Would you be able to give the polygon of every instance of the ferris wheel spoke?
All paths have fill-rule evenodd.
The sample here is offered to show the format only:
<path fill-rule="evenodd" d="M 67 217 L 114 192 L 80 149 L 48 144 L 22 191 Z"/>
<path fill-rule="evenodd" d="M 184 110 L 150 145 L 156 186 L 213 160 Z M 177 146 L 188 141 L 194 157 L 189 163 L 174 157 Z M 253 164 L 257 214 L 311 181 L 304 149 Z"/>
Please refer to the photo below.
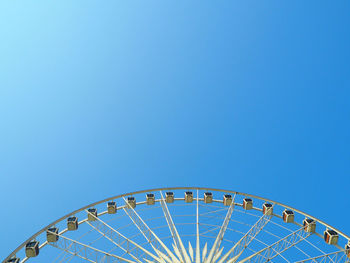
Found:
<path fill-rule="evenodd" d="M 90 214 L 95 220 L 90 222 L 88 221 L 85 222 L 88 224 L 99 233 L 115 245 L 120 248 L 125 252 L 130 255 L 133 259 L 140 263 L 142 262 L 139 259 L 140 257 L 131 253 L 130 253 L 133 249 L 136 253 L 141 250 L 142 251 L 151 257 L 158 262 L 161 263 L 161 260 L 156 256 L 135 242 L 125 236 L 98 217 L 97 218 L 94 214 L 90 213 L 86 210 L 86 212 Z"/>
<path fill-rule="evenodd" d="M 77 241 L 64 236 L 59 234 L 58 233 L 59 239 L 57 242 L 48 243 L 52 246 L 62 250 L 68 253 L 88 261 L 93 263 L 98 262 L 102 262 L 100 261 L 104 259 L 108 259 L 110 263 L 111 262 L 123 262 L 136 263 L 135 261 L 129 260 L 124 258 L 95 248 Z"/>
<path fill-rule="evenodd" d="M 185 263 L 191 263 L 191 261 L 189 255 L 188 255 L 181 239 L 179 235 L 177 230 L 170 213 L 167 205 L 164 198 L 162 191 L 160 191 L 161 199 L 160 201 L 163 212 L 167 222 L 168 226 L 173 238 L 175 245 L 180 252 L 181 260 L 181 262 L 183 258 Z"/>
<path fill-rule="evenodd" d="M 65 253 L 67 257 L 68 256 L 70 257 L 68 259 L 64 259 L 67 258 L 65 257 L 59 262 L 62 263 L 68 263 L 72 261 L 75 257 L 77 257 L 82 258 L 78 256 L 73 253 L 74 254 L 64 251 L 63 249 L 63 253 Z M 84 249 L 79 249 L 82 250 Z M 88 261 L 87 259 L 86 261 Z"/>
<path fill-rule="evenodd" d="M 60 257 L 62 257 L 59 262 L 59 263 L 66 262 L 66 263 L 71 261 L 76 255 L 74 254 L 79 254 L 84 248 L 83 246 L 74 253 L 73 254 L 69 252 L 71 250 L 69 250 L 74 244 L 74 242 L 72 242 L 63 250 L 62 248 L 62 253 L 58 256 L 54 262 L 56 262 L 58 261 Z M 65 258 L 69 256 L 69 258 L 67 259 Z M 62 234 L 58 236 L 61 236 L 62 238 Z M 51 245 L 53 244 L 49 243 L 47 243 Z"/>
<path fill-rule="evenodd" d="M 68 251 L 69 249 L 62 250 L 62 251 L 64 254 L 63 258 L 61 259 L 59 263 L 67 263 L 71 261 L 76 257 L 82 257 L 78 256 L 77 255 L 77 254 L 80 255 L 80 251 L 81 253 L 85 248 L 83 245 L 79 250 L 74 252 L 76 253 L 71 253 Z M 70 245 L 71 246 L 75 245 L 74 244 L 73 241 Z M 69 256 L 69 257 L 67 260 L 66 257 L 67 257 Z"/>
<path fill-rule="evenodd" d="M 196 263 L 200 263 L 200 242 L 199 225 L 199 196 L 198 192 L 199 192 L 197 189 L 196 206 L 196 254 L 195 259 Z"/>
<path fill-rule="evenodd" d="M 214 255 L 216 259 L 217 257 L 217 253 L 218 255 L 219 251 L 221 255 L 222 251 L 220 252 L 220 248 L 221 244 L 222 241 L 228 225 L 230 221 L 234 208 L 235 203 L 234 203 L 236 195 L 237 194 L 235 194 L 232 200 L 231 204 L 228 209 L 227 212 L 226 216 L 222 224 L 219 232 L 209 253 L 207 258 L 205 262 L 207 263 L 211 263 L 215 260 L 213 260 Z"/>
<path fill-rule="evenodd" d="M 59 262 L 59 263 L 63 263 L 63 262 L 67 263 L 71 261 L 75 256 L 75 255 L 70 254 L 63 250 L 62 252 L 63 254 L 62 258 Z M 102 236 L 88 243 L 89 246 L 99 240 Z M 93 231 L 91 230 L 86 233 L 85 233 L 78 238 L 78 240 Z M 57 262 L 60 256 L 58 256 L 56 260 L 53 262 Z M 83 246 L 78 252 L 82 251 L 84 248 Z M 70 246 L 71 246 L 75 243 L 71 243 Z M 69 256 L 69 257 L 67 260 L 66 257 Z M 62 236 L 62 233 L 61 234 Z"/>
<path fill-rule="evenodd" d="M 330 262 L 335 263 L 342 262 L 346 263 L 350 262 L 350 259 L 347 257 L 346 252 L 345 250 L 340 250 L 338 251 L 326 254 L 308 258 L 300 261 L 294 262 L 297 263 L 314 262 L 321 263 L 326 263 Z"/>
<path fill-rule="evenodd" d="M 132 206 L 128 203 L 124 197 L 123 198 L 126 204 L 127 208 L 122 208 L 129 217 L 134 224 L 143 235 L 144 237 L 149 243 L 155 252 L 156 252 L 160 259 L 162 259 L 170 263 L 174 262 L 179 263 L 179 261 L 176 257 L 170 250 L 161 240 L 150 228 L 144 221 Z M 169 255 L 167 256 L 157 248 L 163 248 L 166 252 Z"/>
<path fill-rule="evenodd" d="M 271 245 L 266 247 L 255 253 L 254 254 L 247 257 L 240 261 L 238 262 L 241 263 L 248 262 L 252 263 L 259 262 L 267 262 L 280 255 L 287 250 L 293 247 L 299 243 L 304 240 L 312 234 L 312 232 L 305 232 L 303 227 L 280 239 Z"/>
<path fill-rule="evenodd" d="M 67 255 L 71 256 L 72 255 L 64 251 L 63 251 L 51 262 L 56 263 L 61 263 L 66 260 Z"/>
<path fill-rule="evenodd" d="M 220 259 L 217 263 L 224 263 L 222 262 L 233 263 L 237 261 L 237 260 L 247 247 L 255 238 L 266 225 L 270 220 L 273 216 L 268 214 L 270 213 L 264 213 L 258 220 L 246 233 L 226 254 L 222 257 Z M 232 253 L 232 258 L 228 260 L 227 259 Z M 268 212 L 273 206 L 267 209 Z"/>
<path fill-rule="evenodd" d="M 65 259 L 65 257 L 59 262 L 61 263 L 65 262 L 63 263 L 68 263 L 73 260 L 73 257 L 74 259 L 75 255 L 73 255 L 64 251 L 63 252 L 70 256 L 68 259 Z"/>

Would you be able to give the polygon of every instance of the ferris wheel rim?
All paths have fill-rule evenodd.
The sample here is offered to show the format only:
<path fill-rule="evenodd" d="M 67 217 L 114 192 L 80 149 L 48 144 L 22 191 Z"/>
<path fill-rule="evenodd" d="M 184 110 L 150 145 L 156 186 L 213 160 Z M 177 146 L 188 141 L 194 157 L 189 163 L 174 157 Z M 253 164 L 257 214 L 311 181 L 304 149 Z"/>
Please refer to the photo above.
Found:
<path fill-rule="evenodd" d="M 101 200 L 87 205 L 73 211 L 59 218 L 53 222 L 39 230 L 21 244 L 14 250 L 12 251 L 10 255 L 6 257 L 2 262 L 5 263 L 14 256 L 29 242 L 33 240 L 38 236 L 44 232 L 49 228 L 57 224 L 67 218 L 78 213 L 95 206 L 109 201 L 133 195 L 151 192 L 171 190 L 195 190 L 212 191 L 239 195 L 252 198 L 261 200 L 266 202 L 270 202 L 274 204 L 294 211 L 308 218 L 312 219 L 326 227 L 335 231 L 340 235 L 349 241 L 350 241 L 350 236 L 344 233 L 338 229 L 330 225 L 324 221 L 317 218 L 311 215 L 300 210 L 285 204 L 266 198 L 242 192 L 235 191 L 231 190 L 223 189 L 208 187 L 197 187 L 179 186 L 177 187 L 164 187 L 148 189 L 135 191 L 117 195 L 107 198 Z"/>

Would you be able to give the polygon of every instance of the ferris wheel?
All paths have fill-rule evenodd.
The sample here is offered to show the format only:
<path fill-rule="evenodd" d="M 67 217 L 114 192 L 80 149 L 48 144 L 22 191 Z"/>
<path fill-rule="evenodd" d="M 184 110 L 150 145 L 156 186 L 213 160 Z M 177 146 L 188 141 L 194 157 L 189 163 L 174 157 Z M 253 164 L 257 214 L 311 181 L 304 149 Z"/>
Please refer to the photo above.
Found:
<path fill-rule="evenodd" d="M 88 205 L 64 216 L 42 229 L 24 242 L 5 259 L 3 263 L 48 262 L 58 263 L 67 262 L 75 262 L 110 263 L 114 262 L 145 263 L 221 263 L 286 262 L 350 262 L 350 238 L 340 231 L 310 215 L 286 205 L 257 196 L 233 191 L 198 187 L 178 187 L 146 190 L 123 194 Z"/>

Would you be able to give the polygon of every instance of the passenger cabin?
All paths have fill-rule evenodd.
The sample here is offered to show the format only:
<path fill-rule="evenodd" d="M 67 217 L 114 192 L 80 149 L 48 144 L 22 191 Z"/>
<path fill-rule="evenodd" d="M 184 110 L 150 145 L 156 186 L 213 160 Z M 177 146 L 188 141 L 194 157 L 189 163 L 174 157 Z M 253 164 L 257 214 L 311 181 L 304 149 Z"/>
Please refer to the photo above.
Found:
<path fill-rule="evenodd" d="M 190 203 L 193 201 L 193 193 L 190 191 L 186 191 L 185 194 L 185 202 Z"/>
<path fill-rule="evenodd" d="M 128 203 L 127 208 L 131 208 L 130 207 L 134 209 L 136 206 L 136 201 L 135 197 L 131 197 L 133 196 L 127 198 L 127 205 Z"/>
<path fill-rule="evenodd" d="M 79 229 L 78 228 L 78 221 L 77 217 L 73 216 L 71 218 L 70 216 L 67 220 L 67 229 L 71 231 Z"/>
<path fill-rule="evenodd" d="M 174 193 L 172 192 L 166 192 L 166 196 L 165 201 L 168 203 L 173 203 L 174 201 Z"/>
<path fill-rule="evenodd" d="M 348 244 L 345 245 L 345 249 L 347 257 L 350 258 L 350 241 L 349 239 Z"/>
<path fill-rule="evenodd" d="M 58 228 L 54 227 L 50 228 L 46 231 L 47 241 L 50 242 L 57 242 L 59 238 L 58 233 Z"/>
<path fill-rule="evenodd" d="M 107 203 L 107 210 L 108 214 L 115 214 L 117 212 L 117 208 L 116 203 L 117 202 L 111 201 Z"/>
<path fill-rule="evenodd" d="M 35 241 L 32 241 L 26 244 L 25 249 L 26 258 L 27 257 L 36 257 L 39 253 L 39 242 L 34 240 Z"/>
<path fill-rule="evenodd" d="M 223 204 L 226 206 L 228 206 L 232 204 L 232 196 L 229 194 L 224 194 L 223 197 Z"/>
<path fill-rule="evenodd" d="M 205 192 L 204 195 L 204 202 L 207 203 L 212 203 L 213 199 L 213 196 L 211 192 Z"/>
<path fill-rule="evenodd" d="M 252 199 L 248 198 L 244 198 L 243 201 L 243 208 L 246 210 L 251 210 L 253 207 L 253 203 Z"/>
<path fill-rule="evenodd" d="M 9 259 L 5 262 L 10 263 L 19 263 L 20 261 L 20 259 L 15 257 L 13 257 Z"/>
<path fill-rule="evenodd" d="M 327 244 L 336 245 L 338 241 L 338 239 L 339 237 L 337 232 L 333 230 L 329 229 L 328 228 L 325 232 L 324 230 L 324 239 Z"/>
<path fill-rule="evenodd" d="M 306 232 L 310 232 L 314 233 L 316 229 L 316 223 L 313 219 L 307 218 L 303 220 L 303 225 L 305 233 Z"/>
<path fill-rule="evenodd" d="M 266 215 L 272 215 L 273 213 L 273 209 L 272 204 L 268 203 L 264 203 L 263 206 L 263 214 Z"/>
<path fill-rule="evenodd" d="M 149 205 L 154 205 L 155 203 L 155 195 L 153 193 L 150 193 L 146 194 L 146 203 Z"/>
<path fill-rule="evenodd" d="M 291 210 L 287 210 L 287 209 L 283 211 L 283 221 L 286 223 L 290 223 L 294 222 L 294 212 Z"/>
<path fill-rule="evenodd" d="M 98 215 L 97 214 L 97 209 L 95 208 L 89 208 L 88 211 L 88 221 L 95 221 Z"/>

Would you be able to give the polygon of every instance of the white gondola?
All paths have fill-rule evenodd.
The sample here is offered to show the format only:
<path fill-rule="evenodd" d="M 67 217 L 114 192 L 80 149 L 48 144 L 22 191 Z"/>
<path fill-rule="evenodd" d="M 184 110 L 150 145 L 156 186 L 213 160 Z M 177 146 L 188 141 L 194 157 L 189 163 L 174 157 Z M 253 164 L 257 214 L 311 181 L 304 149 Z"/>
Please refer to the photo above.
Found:
<path fill-rule="evenodd" d="M 58 228 L 54 227 L 50 228 L 46 231 L 47 241 L 48 242 L 57 242 L 59 238 L 58 233 Z"/>
<path fill-rule="evenodd" d="M 204 195 L 204 202 L 207 203 L 212 203 L 213 199 L 213 196 L 211 192 L 205 192 Z"/>
<path fill-rule="evenodd" d="M 136 201 L 135 197 L 128 197 L 127 200 L 127 208 L 131 208 L 130 207 L 134 209 L 136 206 Z"/>
<path fill-rule="evenodd" d="M 13 257 L 11 258 L 5 262 L 9 263 L 19 263 L 20 261 L 20 259 L 15 257 Z"/>
<path fill-rule="evenodd" d="M 328 229 L 324 231 L 324 239 L 327 244 L 336 245 L 338 242 L 339 235 L 338 234 L 336 231 L 329 229 Z"/>
<path fill-rule="evenodd" d="M 166 197 L 165 201 L 168 203 L 173 203 L 174 201 L 174 193 L 172 192 L 166 192 Z"/>
<path fill-rule="evenodd" d="M 272 215 L 273 213 L 273 209 L 272 204 L 268 203 L 264 203 L 263 206 L 263 214 L 266 215 Z"/>
<path fill-rule="evenodd" d="M 243 201 L 243 208 L 246 210 L 251 210 L 253 207 L 253 203 L 252 199 L 248 198 L 244 198 Z"/>
<path fill-rule="evenodd" d="M 153 193 L 150 193 L 146 194 L 146 203 L 149 205 L 154 205 L 155 203 L 155 197 Z"/>
<path fill-rule="evenodd" d="M 70 216 L 67 220 L 67 229 L 70 231 L 77 230 L 78 228 L 78 221 L 77 217 L 73 216 L 71 218 Z"/>
<path fill-rule="evenodd" d="M 95 208 L 89 208 L 88 211 L 88 221 L 95 221 L 97 216 L 98 216 L 97 213 L 97 209 Z"/>
<path fill-rule="evenodd" d="M 189 203 L 193 201 L 193 193 L 190 191 L 186 191 L 185 194 L 185 202 Z"/>
<path fill-rule="evenodd" d="M 288 210 L 286 208 L 283 212 L 283 221 L 286 223 L 290 223 L 294 222 L 294 212 L 292 210 Z"/>
<path fill-rule="evenodd" d="M 26 258 L 27 257 L 36 257 L 39 253 L 39 242 L 37 241 L 32 241 L 28 243 L 27 242 L 25 249 Z"/>
<path fill-rule="evenodd" d="M 345 249 L 347 257 L 350 258 L 350 241 L 349 239 L 348 244 L 345 245 Z"/>
<path fill-rule="evenodd" d="M 310 232 L 314 233 L 316 229 L 316 222 L 312 219 L 308 218 L 305 218 L 303 221 L 303 225 L 305 233 L 306 232 Z"/>
<path fill-rule="evenodd" d="M 226 206 L 228 206 L 232 204 L 232 195 L 228 194 L 224 194 L 223 197 L 223 204 Z"/>

